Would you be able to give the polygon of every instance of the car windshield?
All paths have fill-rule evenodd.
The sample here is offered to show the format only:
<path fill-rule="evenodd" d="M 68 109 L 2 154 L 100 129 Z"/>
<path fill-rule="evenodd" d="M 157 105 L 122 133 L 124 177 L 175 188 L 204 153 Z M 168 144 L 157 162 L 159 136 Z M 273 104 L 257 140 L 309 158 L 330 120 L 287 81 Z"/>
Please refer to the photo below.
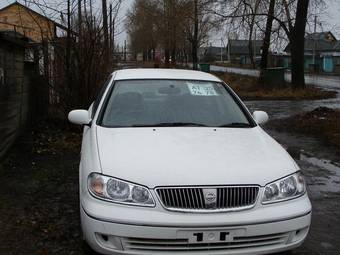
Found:
<path fill-rule="evenodd" d="M 223 84 L 217 82 L 184 80 L 126 80 L 122 81 L 116 81 L 102 113 L 100 124 L 106 127 L 142 127 L 173 126 L 197 126 L 220 127 L 253 127 L 247 117 L 235 100 L 226 89 Z"/>

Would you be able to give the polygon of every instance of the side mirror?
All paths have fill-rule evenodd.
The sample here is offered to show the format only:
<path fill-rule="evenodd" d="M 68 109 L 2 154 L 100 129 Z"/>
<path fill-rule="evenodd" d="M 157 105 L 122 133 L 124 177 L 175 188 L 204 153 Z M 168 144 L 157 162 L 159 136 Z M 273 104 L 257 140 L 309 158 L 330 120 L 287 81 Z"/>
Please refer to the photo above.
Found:
<path fill-rule="evenodd" d="M 257 124 L 264 124 L 268 121 L 269 117 L 267 113 L 263 111 L 254 111 L 253 116 L 253 117 Z"/>
<path fill-rule="evenodd" d="M 90 124 L 91 120 L 91 118 L 89 116 L 89 112 L 86 110 L 72 110 L 68 115 L 68 120 L 72 123 L 80 125 L 86 125 Z"/>

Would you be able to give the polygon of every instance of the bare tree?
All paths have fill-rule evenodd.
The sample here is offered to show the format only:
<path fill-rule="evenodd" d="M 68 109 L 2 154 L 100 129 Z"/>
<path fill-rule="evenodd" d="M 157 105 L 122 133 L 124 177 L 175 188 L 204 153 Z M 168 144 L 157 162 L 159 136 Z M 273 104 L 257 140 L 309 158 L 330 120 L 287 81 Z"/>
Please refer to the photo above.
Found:
<path fill-rule="evenodd" d="M 128 11 L 126 25 L 127 29 L 130 39 L 130 47 L 136 54 L 142 51 L 144 60 L 149 60 L 153 59 L 153 54 L 150 54 L 155 51 L 156 47 L 161 43 L 164 36 L 161 32 L 165 25 L 158 20 L 162 19 L 161 10 L 158 2 L 149 0 L 136 0 L 132 8 Z"/>
<path fill-rule="evenodd" d="M 164 52 L 164 58 L 166 66 L 170 66 L 170 59 L 173 66 L 178 59 L 187 59 L 188 50 L 190 50 L 194 69 L 197 69 L 198 59 L 198 49 L 208 37 L 208 33 L 214 25 L 211 13 L 207 12 L 213 0 L 136 0 L 133 6 L 128 13 L 128 19 L 126 25 L 130 40 L 130 44 L 135 52 L 155 52 L 155 48 L 162 48 Z M 151 55 L 145 59 L 154 59 Z M 143 54 L 148 56 L 151 54 Z"/>
<path fill-rule="evenodd" d="M 119 14 L 122 1 L 123 0 L 116 0 L 115 2 L 111 2 L 110 5 L 110 9 L 109 16 L 110 18 L 109 23 L 109 29 L 110 33 L 109 40 L 110 50 L 110 54 L 114 55 L 115 47 L 115 36 L 117 35 L 116 30 L 116 25 L 117 21 L 119 24 L 118 15 Z"/>
<path fill-rule="evenodd" d="M 107 76 L 107 72 L 102 70 L 110 71 L 111 67 L 107 65 L 108 58 L 111 58 L 112 54 L 107 54 L 107 42 L 105 34 L 105 27 L 102 21 L 103 16 L 98 12 L 92 11 L 92 1 L 73 1 L 68 0 L 54 8 L 46 4 L 44 0 L 28 0 L 33 6 L 38 6 L 40 11 L 47 17 L 56 16 L 60 16 L 65 28 L 65 32 L 58 32 L 58 38 L 50 38 L 44 45 L 43 58 L 53 69 L 53 81 L 49 85 L 54 94 L 58 99 L 53 107 L 64 114 L 73 108 L 80 107 L 86 107 L 93 101 L 101 85 Z M 113 13 L 112 20 L 118 16 L 119 7 L 122 0 L 111 0 L 113 7 Z M 50 48 L 53 48 L 53 56 L 49 57 L 50 52 L 48 52 Z M 114 37 L 114 33 L 112 33 L 112 41 Z"/>
<path fill-rule="evenodd" d="M 309 4 L 309 0 L 298 0 L 297 5 L 296 12 L 296 16 L 294 26 L 289 18 L 288 21 L 288 26 L 289 30 L 287 30 L 287 35 L 291 44 L 292 73 L 292 84 L 296 87 L 305 87 L 304 66 L 304 52 L 305 30 L 307 21 L 307 17 Z M 287 17 L 289 17 L 289 13 L 287 10 Z"/>
<path fill-rule="evenodd" d="M 255 52 L 254 51 L 254 46 L 256 46 L 256 42 L 254 41 L 253 43 L 253 38 L 254 30 L 256 22 L 257 15 L 261 1 L 262 0 L 255 0 L 255 2 L 248 2 L 247 0 L 243 0 L 244 7 L 245 6 L 249 8 L 244 8 L 245 11 L 250 13 L 251 14 L 250 16 L 246 15 L 246 21 L 248 24 L 249 29 L 248 46 L 250 60 L 253 67 L 254 69 L 256 66 L 255 60 L 253 55 L 257 53 Z"/>
<path fill-rule="evenodd" d="M 292 72 L 292 85 L 295 87 L 305 87 L 304 72 L 304 40 L 305 32 L 307 21 L 308 14 L 309 0 L 283 0 L 279 4 L 275 5 L 274 15 L 272 15 L 268 12 L 263 12 L 263 11 L 251 14 L 235 12 L 235 8 L 231 10 L 234 12 L 230 12 L 226 14 L 222 14 L 217 11 L 216 14 L 226 19 L 244 18 L 250 16 L 267 17 L 271 17 L 285 33 L 286 36 L 289 41 L 291 48 Z M 229 4 L 229 1 L 224 1 L 225 6 Z M 240 6 L 236 7 L 239 8 Z"/>
<path fill-rule="evenodd" d="M 205 43 L 209 36 L 209 32 L 216 26 L 216 24 L 210 11 L 212 5 L 214 1 L 208 0 L 193 0 L 188 2 L 188 10 L 193 10 L 193 12 L 188 12 L 185 24 L 186 24 L 184 32 L 189 41 L 191 45 L 191 50 L 193 69 L 198 69 L 198 49 Z"/>
<path fill-rule="evenodd" d="M 276 0 L 270 0 L 268 11 L 268 16 L 266 21 L 266 25 L 263 42 L 261 57 L 260 70 L 261 68 L 260 79 L 261 81 L 263 78 L 264 73 L 263 70 L 265 70 L 267 68 L 268 62 L 268 57 L 270 45 L 272 31 L 273 21 L 275 19 L 273 19 L 275 12 L 275 6 Z"/>

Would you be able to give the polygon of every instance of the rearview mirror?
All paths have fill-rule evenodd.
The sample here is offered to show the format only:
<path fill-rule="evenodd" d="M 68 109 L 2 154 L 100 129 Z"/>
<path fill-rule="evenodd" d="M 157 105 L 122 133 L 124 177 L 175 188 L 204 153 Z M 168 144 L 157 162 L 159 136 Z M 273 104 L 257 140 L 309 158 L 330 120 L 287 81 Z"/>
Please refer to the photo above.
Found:
<path fill-rule="evenodd" d="M 91 119 L 89 116 L 89 112 L 86 110 L 72 110 L 68 115 L 68 119 L 71 123 L 81 125 L 86 125 L 90 124 L 91 120 Z"/>
<path fill-rule="evenodd" d="M 269 117 L 267 113 L 263 111 L 254 111 L 253 116 L 253 117 L 257 124 L 264 124 L 268 121 Z"/>

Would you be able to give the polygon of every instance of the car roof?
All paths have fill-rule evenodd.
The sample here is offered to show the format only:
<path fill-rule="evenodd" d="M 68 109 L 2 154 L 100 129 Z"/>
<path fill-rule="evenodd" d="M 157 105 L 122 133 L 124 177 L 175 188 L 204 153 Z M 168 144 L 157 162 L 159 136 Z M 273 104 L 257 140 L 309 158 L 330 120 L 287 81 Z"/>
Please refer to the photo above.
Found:
<path fill-rule="evenodd" d="M 188 70 L 182 69 L 164 69 L 142 68 L 136 69 L 125 69 L 116 71 L 112 74 L 114 75 L 114 80 L 118 80 L 141 79 L 163 79 L 186 80 L 194 80 L 211 81 L 220 82 L 221 80 L 215 76 L 211 74 L 199 71 Z"/>

